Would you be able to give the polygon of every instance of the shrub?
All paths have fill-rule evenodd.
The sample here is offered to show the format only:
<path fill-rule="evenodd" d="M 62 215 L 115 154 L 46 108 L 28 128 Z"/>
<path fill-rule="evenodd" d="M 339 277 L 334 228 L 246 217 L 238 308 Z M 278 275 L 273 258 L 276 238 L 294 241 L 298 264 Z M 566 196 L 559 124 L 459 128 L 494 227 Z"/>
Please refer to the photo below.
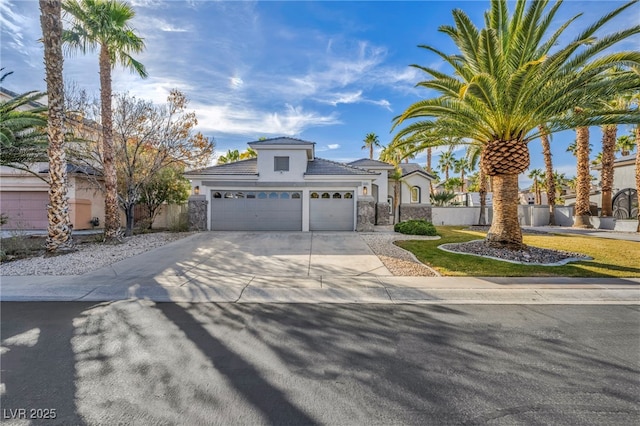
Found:
<path fill-rule="evenodd" d="M 425 220 L 410 220 L 406 221 L 397 223 L 394 227 L 394 231 L 404 234 L 413 235 L 419 235 L 436 236 L 437 232 L 435 227 L 432 223 Z"/>

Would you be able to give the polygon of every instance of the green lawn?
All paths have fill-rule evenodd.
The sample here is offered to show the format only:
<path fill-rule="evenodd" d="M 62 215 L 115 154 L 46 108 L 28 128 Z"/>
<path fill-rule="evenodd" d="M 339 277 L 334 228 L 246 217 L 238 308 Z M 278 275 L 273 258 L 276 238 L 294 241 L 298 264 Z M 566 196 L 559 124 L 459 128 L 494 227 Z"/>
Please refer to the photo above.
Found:
<path fill-rule="evenodd" d="M 524 235 L 525 245 L 582 253 L 591 257 L 595 260 L 571 263 L 563 266 L 540 266 L 522 265 L 474 256 L 446 252 L 437 248 L 441 244 L 461 242 L 484 238 L 485 233 L 467 230 L 462 227 L 436 227 L 442 239 L 438 240 L 417 240 L 397 241 L 397 245 L 413 253 L 419 260 L 435 269 L 444 276 L 504 276 L 525 277 L 548 276 L 583 277 L 640 277 L 640 243 L 636 242 L 570 235 L 549 234 L 541 235 Z"/>

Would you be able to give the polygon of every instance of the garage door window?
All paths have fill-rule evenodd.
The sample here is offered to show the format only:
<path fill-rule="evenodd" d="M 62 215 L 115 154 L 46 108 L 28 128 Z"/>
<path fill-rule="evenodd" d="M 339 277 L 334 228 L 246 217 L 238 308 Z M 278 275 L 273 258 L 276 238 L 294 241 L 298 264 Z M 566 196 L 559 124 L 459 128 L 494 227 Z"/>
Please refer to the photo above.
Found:
<path fill-rule="evenodd" d="M 352 193 L 348 192 L 344 194 L 344 198 L 347 199 L 352 199 L 353 196 Z"/>
<path fill-rule="evenodd" d="M 292 195 L 292 199 L 300 199 L 301 197 L 300 193 L 293 193 Z"/>
<path fill-rule="evenodd" d="M 215 192 L 213 196 L 213 198 L 222 198 L 222 196 L 220 192 Z"/>
<path fill-rule="evenodd" d="M 265 199 L 267 198 L 267 194 L 265 192 L 261 192 L 258 194 L 258 198 L 261 199 Z"/>
<path fill-rule="evenodd" d="M 311 193 L 311 198 L 313 199 L 317 199 L 319 198 L 319 194 L 315 192 Z"/>
<path fill-rule="evenodd" d="M 339 193 L 334 193 L 333 196 L 334 199 L 338 199 L 342 198 L 342 195 Z"/>

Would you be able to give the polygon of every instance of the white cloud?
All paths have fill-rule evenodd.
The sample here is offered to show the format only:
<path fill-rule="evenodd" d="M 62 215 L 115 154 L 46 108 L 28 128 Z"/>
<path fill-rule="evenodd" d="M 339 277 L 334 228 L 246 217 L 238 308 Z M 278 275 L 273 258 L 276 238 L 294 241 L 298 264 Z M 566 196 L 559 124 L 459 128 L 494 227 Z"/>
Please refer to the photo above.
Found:
<path fill-rule="evenodd" d="M 340 145 L 338 144 L 331 144 L 327 145 L 328 149 L 332 150 L 339 149 L 340 147 Z"/>
<path fill-rule="evenodd" d="M 201 103 L 189 105 L 195 110 L 199 121 L 198 130 L 206 133 L 221 134 L 229 134 L 246 136 L 261 135 L 298 135 L 308 128 L 338 124 L 340 123 L 336 114 L 322 115 L 312 111 L 306 111 L 301 107 L 286 105 L 284 109 L 276 112 L 264 111 L 254 108 L 236 108 L 231 105 L 209 105 Z"/>

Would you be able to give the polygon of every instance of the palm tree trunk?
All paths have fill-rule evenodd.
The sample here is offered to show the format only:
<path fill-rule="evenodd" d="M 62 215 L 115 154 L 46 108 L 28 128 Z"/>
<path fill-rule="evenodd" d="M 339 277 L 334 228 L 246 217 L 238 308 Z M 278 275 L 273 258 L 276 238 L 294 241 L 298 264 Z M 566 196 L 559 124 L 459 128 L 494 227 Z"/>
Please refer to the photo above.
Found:
<path fill-rule="evenodd" d="M 640 232 L 640 125 L 637 125 L 635 131 L 636 153 L 636 158 L 635 165 L 636 169 L 635 172 L 636 190 L 638 201 L 638 221 L 637 232 Z"/>
<path fill-rule="evenodd" d="M 430 147 L 428 148 L 427 149 L 427 157 L 426 168 L 427 172 L 431 173 L 432 171 L 432 148 Z"/>
<path fill-rule="evenodd" d="M 592 228 L 590 221 L 590 201 L 589 203 L 590 187 L 589 160 L 589 131 L 588 127 L 581 127 L 576 129 L 577 161 L 577 175 L 576 194 L 575 215 L 573 227 L 580 228 Z"/>
<path fill-rule="evenodd" d="M 480 200 L 480 214 L 478 224 L 482 226 L 486 225 L 486 206 L 487 184 L 487 178 L 481 166 L 479 173 L 479 178 L 480 182 L 479 186 Z"/>
<path fill-rule="evenodd" d="M 491 226 L 487 234 L 486 241 L 489 246 L 512 249 L 521 249 L 525 246 L 522 241 L 522 234 L 518 219 L 518 174 L 498 174 L 493 176 L 493 217 Z"/>
<path fill-rule="evenodd" d="M 112 104 L 111 73 L 111 62 L 108 47 L 103 44 L 100 51 L 99 65 L 100 71 L 101 97 L 102 143 L 103 166 L 105 186 L 105 216 L 104 237 L 106 241 L 112 241 L 118 238 L 120 224 L 117 197 L 117 180 L 114 153 L 112 123 Z"/>
<path fill-rule="evenodd" d="M 69 214 L 69 208 L 67 194 L 67 166 L 64 148 L 65 136 L 62 36 L 61 3 L 55 0 L 39 0 L 44 48 L 44 57 L 48 98 L 48 148 L 50 185 L 49 190 L 49 203 L 47 207 L 48 221 L 48 235 L 45 246 L 48 253 L 73 249 L 72 230 Z"/>
<path fill-rule="evenodd" d="M 617 133 L 617 125 L 608 125 L 603 127 L 601 170 L 602 189 L 601 200 L 602 206 L 601 217 L 613 217 L 612 195 L 614 172 L 614 157 Z"/>
<path fill-rule="evenodd" d="M 370 147 L 370 159 L 373 160 L 374 152 L 374 147 L 373 143 L 371 143 L 369 149 Z"/>
<path fill-rule="evenodd" d="M 556 192 L 555 181 L 553 172 L 552 155 L 550 147 L 549 137 L 542 126 L 540 127 L 541 133 L 541 141 L 545 166 L 545 176 L 549 209 L 549 226 L 555 226 L 555 198 Z"/>

